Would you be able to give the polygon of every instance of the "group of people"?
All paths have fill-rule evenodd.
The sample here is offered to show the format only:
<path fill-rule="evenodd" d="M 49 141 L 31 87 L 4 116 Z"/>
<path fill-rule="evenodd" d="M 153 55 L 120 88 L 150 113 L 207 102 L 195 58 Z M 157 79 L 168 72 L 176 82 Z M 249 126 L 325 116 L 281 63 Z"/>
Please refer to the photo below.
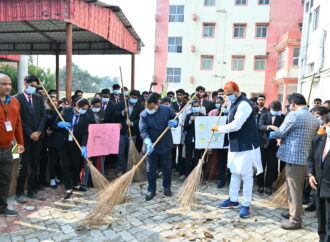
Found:
<path fill-rule="evenodd" d="M 83 97 L 83 91 L 77 90 L 71 100 L 59 99 L 56 90 L 49 90 L 46 96 L 45 90 L 39 86 L 39 80 L 34 76 L 26 76 L 24 83 L 24 91 L 11 97 L 11 80 L 6 74 L 0 74 L 0 162 L 0 213 L 7 216 L 14 216 L 18 213 L 7 208 L 7 199 L 12 167 L 12 148 L 15 142 L 20 158 L 15 199 L 20 203 L 26 202 L 28 197 L 34 199 L 42 199 L 38 192 L 43 187 L 49 186 L 55 189 L 59 183 L 63 182 L 65 189 L 64 199 L 68 199 L 74 190 L 84 192 L 92 183 L 88 167 L 84 161 L 88 156 L 87 144 L 89 124 L 108 123 L 121 123 L 119 154 L 91 158 L 95 165 L 105 176 L 110 168 L 116 167 L 118 177 L 128 170 L 127 162 L 130 134 L 140 152 L 148 152 L 147 169 L 148 190 L 145 199 L 150 201 L 156 194 L 156 179 L 162 172 L 164 192 L 165 196 L 171 196 L 171 182 L 172 172 L 177 172 L 183 182 L 197 164 L 204 150 L 195 148 L 195 119 L 199 116 L 225 116 L 227 121 L 225 125 L 213 125 L 212 130 L 225 134 L 225 140 L 223 148 L 210 151 L 204 171 L 206 177 L 219 179 L 218 186 L 220 190 L 229 180 L 229 199 L 220 204 L 220 208 L 240 208 L 239 216 L 244 218 L 249 216 L 254 180 L 257 184 L 259 193 L 271 195 L 275 189 L 274 185 L 281 171 L 285 168 L 286 183 L 288 187 L 289 212 L 282 215 L 290 221 L 282 225 L 282 229 L 299 229 L 302 223 L 301 217 L 303 194 L 309 197 L 311 188 L 317 191 L 313 200 L 316 207 L 320 225 L 319 233 L 328 236 L 329 212 L 330 204 L 328 167 L 326 162 L 329 158 L 330 138 L 330 122 L 329 109 L 330 101 L 314 100 L 314 107 L 310 110 L 303 95 L 294 93 L 288 96 L 288 104 L 284 109 L 280 101 L 273 101 L 266 107 L 266 97 L 262 95 L 248 99 L 235 82 L 227 82 L 223 88 L 213 92 L 208 96 L 204 87 L 199 86 L 192 95 L 180 89 L 175 92 L 169 92 L 163 98 L 159 93 L 132 91 L 115 83 L 111 89 L 104 89 L 90 100 Z M 181 125 L 182 135 L 180 144 L 173 144 L 171 129 L 167 132 L 156 146 L 152 145 L 169 125 L 172 129 Z M 243 181 L 243 200 L 240 204 L 237 198 Z M 79 149 L 68 129 L 72 132 L 80 145 Z M 26 196 L 24 187 L 28 180 Z M 62 114 L 63 120 L 59 117 L 57 110 Z M 180 112 L 180 119 L 175 117 Z"/>

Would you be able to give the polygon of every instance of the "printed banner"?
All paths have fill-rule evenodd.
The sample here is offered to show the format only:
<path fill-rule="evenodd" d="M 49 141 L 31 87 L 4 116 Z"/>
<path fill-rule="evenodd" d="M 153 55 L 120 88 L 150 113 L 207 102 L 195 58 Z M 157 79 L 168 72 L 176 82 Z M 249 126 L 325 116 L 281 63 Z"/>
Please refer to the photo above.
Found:
<path fill-rule="evenodd" d="M 175 128 L 171 128 L 172 135 L 173 139 L 173 144 L 181 144 L 181 141 L 182 131 L 183 133 L 182 128 L 180 124 L 182 120 L 182 115 L 180 115 L 178 119 L 178 121 L 179 125 Z"/>

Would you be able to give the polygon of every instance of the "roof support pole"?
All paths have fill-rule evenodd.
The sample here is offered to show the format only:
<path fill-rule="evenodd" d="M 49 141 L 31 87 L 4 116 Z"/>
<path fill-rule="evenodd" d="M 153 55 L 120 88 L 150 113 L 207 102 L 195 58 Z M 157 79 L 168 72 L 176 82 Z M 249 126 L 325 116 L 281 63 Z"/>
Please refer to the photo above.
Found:
<path fill-rule="evenodd" d="M 135 54 L 131 54 L 131 90 L 134 90 L 135 86 Z"/>
<path fill-rule="evenodd" d="M 67 23 L 66 26 L 66 97 L 71 103 L 72 84 L 72 42 L 73 38 L 72 33 L 72 25 L 71 23 Z"/>
<path fill-rule="evenodd" d="M 56 77 L 56 90 L 57 98 L 59 101 L 60 82 L 60 71 L 59 66 L 60 62 L 59 53 L 59 44 L 57 44 L 56 47 L 56 67 L 55 71 Z"/>

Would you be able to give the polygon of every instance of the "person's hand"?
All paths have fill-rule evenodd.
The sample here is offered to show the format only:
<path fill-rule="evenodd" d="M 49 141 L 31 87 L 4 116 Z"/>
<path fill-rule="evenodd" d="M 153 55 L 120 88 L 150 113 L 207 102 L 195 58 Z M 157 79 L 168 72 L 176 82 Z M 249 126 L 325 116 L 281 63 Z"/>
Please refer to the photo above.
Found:
<path fill-rule="evenodd" d="M 81 155 L 86 159 L 88 156 L 88 151 L 86 147 L 84 146 L 81 147 L 82 149 Z"/>
<path fill-rule="evenodd" d="M 52 131 L 49 127 L 47 130 L 47 136 L 50 136 L 52 133 Z"/>
<path fill-rule="evenodd" d="M 126 120 L 126 123 L 128 127 L 132 127 L 133 125 L 133 124 L 130 120 Z"/>
<path fill-rule="evenodd" d="M 60 121 L 57 126 L 60 128 L 65 128 L 63 129 L 69 130 L 71 128 L 71 124 L 68 122 L 66 122 Z"/>
<path fill-rule="evenodd" d="M 123 111 L 123 113 L 126 113 L 124 114 L 128 113 L 128 109 L 126 107 Z"/>
<path fill-rule="evenodd" d="M 276 126 L 272 125 L 268 125 L 267 128 L 268 130 L 272 129 L 271 130 L 275 131 L 279 128 Z"/>
<path fill-rule="evenodd" d="M 190 118 L 190 122 L 191 121 L 195 120 L 196 116 L 191 116 Z"/>
<path fill-rule="evenodd" d="M 154 150 L 153 145 L 151 140 L 150 138 L 146 138 L 144 141 L 144 142 L 146 145 L 146 150 L 148 154 L 149 152 L 149 156 Z"/>
<path fill-rule="evenodd" d="M 24 153 L 25 149 L 23 145 L 16 145 L 18 146 L 17 153 L 20 154 Z"/>
<path fill-rule="evenodd" d="M 214 125 L 211 129 L 211 131 L 213 131 L 214 132 L 219 131 L 219 126 L 218 125 Z"/>
<path fill-rule="evenodd" d="M 316 180 L 315 175 L 314 177 L 313 175 L 309 177 L 309 183 L 311 187 L 315 190 L 318 190 L 317 186 L 318 184 Z"/>
<path fill-rule="evenodd" d="M 38 141 L 40 136 L 41 132 L 33 132 L 30 137 L 33 141 Z"/>
<path fill-rule="evenodd" d="M 177 126 L 178 125 L 178 121 L 176 120 L 169 120 L 168 122 L 168 126 L 170 126 L 172 128 Z"/>

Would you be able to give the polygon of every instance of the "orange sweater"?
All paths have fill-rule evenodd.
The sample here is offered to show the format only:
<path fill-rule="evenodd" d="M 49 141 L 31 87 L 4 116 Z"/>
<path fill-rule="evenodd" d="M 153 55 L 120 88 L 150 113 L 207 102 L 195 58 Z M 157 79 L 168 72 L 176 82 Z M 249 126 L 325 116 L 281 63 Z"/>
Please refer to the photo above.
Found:
<path fill-rule="evenodd" d="M 20 104 L 18 100 L 14 97 L 11 97 L 11 100 L 7 107 L 8 120 L 11 122 L 12 128 L 13 130 L 9 132 L 6 131 L 5 122 L 7 121 L 4 108 L 5 104 L 0 103 L 0 148 L 7 148 L 11 146 L 12 144 L 13 139 L 15 138 L 17 143 L 24 146 L 24 142 L 22 129 L 20 113 Z"/>

